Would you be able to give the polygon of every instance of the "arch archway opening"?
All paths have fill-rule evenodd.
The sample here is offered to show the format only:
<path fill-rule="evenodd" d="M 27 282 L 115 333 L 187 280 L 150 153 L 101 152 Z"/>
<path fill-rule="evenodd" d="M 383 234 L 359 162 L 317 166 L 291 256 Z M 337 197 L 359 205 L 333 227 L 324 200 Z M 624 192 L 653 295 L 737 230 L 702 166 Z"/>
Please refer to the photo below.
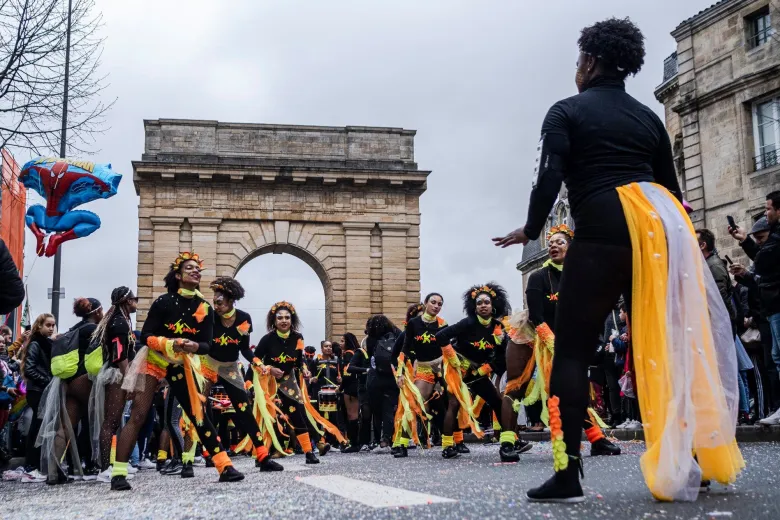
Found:
<path fill-rule="evenodd" d="M 323 282 L 324 271 L 320 272 L 298 255 L 270 250 L 257 252 L 246 259 L 238 266 L 235 277 L 245 289 L 246 295 L 237 306 L 251 315 L 254 330 L 251 336 L 251 342 L 254 346 L 266 332 L 266 320 L 267 312 L 274 303 L 283 300 L 289 301 L 295 306 L 302 323 L 302 332 L 306 345 L 312 345 L 319 351 L 320 341 L 326 338 L 328 314 L 326 310 L 326 278 Z"/>

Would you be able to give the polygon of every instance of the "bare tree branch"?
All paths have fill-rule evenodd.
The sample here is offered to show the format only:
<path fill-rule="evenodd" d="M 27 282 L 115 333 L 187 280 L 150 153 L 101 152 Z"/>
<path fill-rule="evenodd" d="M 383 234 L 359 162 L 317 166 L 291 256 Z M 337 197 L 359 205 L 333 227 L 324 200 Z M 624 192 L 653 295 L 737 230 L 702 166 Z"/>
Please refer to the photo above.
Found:
<path fill-rule="evenodd" d="M 68 2 L 61 0 L 0 0 L 0 148 L 27 150 L 39 155 L 59 155 L 65 73 L 66 34 Z M 91 153 L 98 135 L 106 130 L 106 114 L 115 101 L 103 101 L 100 95 L 107 86 L 107 76 L 100 74 L 99 69 L 104 39 L 99 35 L 102 24 L 102 14 L 94 12 L 94 0 L 73 0 L 71 19 L 70 65 L 68 87 L 67 129 L 68 133 L 67 155 Z"/>

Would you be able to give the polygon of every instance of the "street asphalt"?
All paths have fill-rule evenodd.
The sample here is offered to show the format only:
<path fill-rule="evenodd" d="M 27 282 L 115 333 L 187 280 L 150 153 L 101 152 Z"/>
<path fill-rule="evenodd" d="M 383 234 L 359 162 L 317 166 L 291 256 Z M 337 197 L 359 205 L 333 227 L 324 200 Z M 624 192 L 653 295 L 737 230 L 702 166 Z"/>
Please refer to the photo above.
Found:
<path fill-rule="evenodd" d="M 588 447 L 585 443 L 585 503 L 574 506 L 526 503 L 523 493 L 552 475 L 550 443 L 536 444 L 517 464 L 499 464 L 496 445 L 470 444 L 472 453 L 453 460 L 442 460 L 439 448 L 430 451 L 412 450 L 408 459 L 394 459 L 388 454 L 367 453 L 353 454 L 330 453 L 317 466 L 306 466 L 301 455 L 282 460 L 288 471 L 270 474 L 258 472 L 250 458 L 238 457 L 234 464 L 248 476 L 242 483 L 220 484 L 215 469 L 196 467 L 193 480 L 161 475 L 154 471 L 142 471 L 131 482 L 134 488 L 131 492 L 111 492 L 108 483 L 75 483 L 59 486 L 0 481 L 0 517 L 19 520 L 74 519 L 250 519 L 257 518 L 312 519 L 405 518 L 417 520 L 450 518 L 585 519 L 773 519 L 780 519 L 780 443 L 746 443 L 741 446 L 747 467 L 734 485 L 727 488 L 715 484 L 694 503 L 659 503 L 648 493 L 639 468 L 639 458 L 645 447 L 641 441 L 619 442 L 625 454 L 617 457 L 587 457 Z"/>

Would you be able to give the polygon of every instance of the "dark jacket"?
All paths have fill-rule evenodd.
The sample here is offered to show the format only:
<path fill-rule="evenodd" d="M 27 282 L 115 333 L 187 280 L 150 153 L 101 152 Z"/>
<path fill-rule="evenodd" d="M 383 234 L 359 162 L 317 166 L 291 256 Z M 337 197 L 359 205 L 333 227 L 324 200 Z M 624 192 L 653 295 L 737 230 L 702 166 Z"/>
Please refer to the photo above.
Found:
<path fill-rule="evenodd" d="M 621 340 L 619 336 L 611 341 L 614 350 L 615 356 L 615 363 L 616 367 L 622 371 L 625 365 L 625 359 L 627 350 L 629 346 L 629 342 Z M 626 326 L 622 326 L 620 330 L 620 335 L 627 333 L 628 330 Z"/>
<path fill-rule="evenodd" d="M 720 258 L 716 253 L 713 253 L 705 260 L 712 274 L 717 286 L 722 299 L 728 311 L 733 323 L 736 318 L 736 311 L 732 299 L 732 289 L 731 280 L 729 276 L 725 261 Z"/>
<path fill-rule="evenodd" d="M 28 345 L 23 370 L 23 374 L 27 384 L 27 391 L 31 390 L 41 392 L 46 388 L 52 378 L 51 369 L 51 350 L 52 344 L 50 339 L 38 334 L 32 336 Z"/>
<path fill-rule="evenodd" d="M 740 244 L 747 255 L 753 260 L 761 307 L 761 312 L 764 318 L 780 313 L 780 224 L 776 223 L 770 227 L 770 234 L 766 242 L 760 247 L 749 237 Z"/>
<path fill-rule="evenodd" d="M 22 304 L 25 296 L 25 291 L 23 283 L 19 275 L 19 271 L 12 258 L 10 252 L 2 239 L 0 239 L 0 314 L 4 315 L 9 313 Z"/>

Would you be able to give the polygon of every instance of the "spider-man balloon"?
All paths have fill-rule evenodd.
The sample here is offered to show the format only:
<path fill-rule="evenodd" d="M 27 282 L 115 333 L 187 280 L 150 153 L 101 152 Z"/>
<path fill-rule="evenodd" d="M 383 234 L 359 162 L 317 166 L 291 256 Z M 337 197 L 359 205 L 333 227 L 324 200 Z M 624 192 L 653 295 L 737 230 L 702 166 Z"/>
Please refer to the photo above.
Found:
<path fill-rule="evenodd" d="M 111 169 L 111 165 L 102 165 L 89 162 L 55 158 L 37 158 L 26 163 L 21 172 L 20 179 L 25 187 L 33 189 L 46 200 L 46 207 L 34 205 L 29 208 L 26 215 L 26 223 L 37 239 L 36 253 L 40 256 L 53 256 L 63 242 L 88 236 L 99 228 L 101 223 L 99 218 L 94 212 L 72 209 L 99 198 L 108 198 L 116 194 L 122 176 Z M 54 233 L 49 239 L 44 250 L 44 243 L 47 233 Z"/>

